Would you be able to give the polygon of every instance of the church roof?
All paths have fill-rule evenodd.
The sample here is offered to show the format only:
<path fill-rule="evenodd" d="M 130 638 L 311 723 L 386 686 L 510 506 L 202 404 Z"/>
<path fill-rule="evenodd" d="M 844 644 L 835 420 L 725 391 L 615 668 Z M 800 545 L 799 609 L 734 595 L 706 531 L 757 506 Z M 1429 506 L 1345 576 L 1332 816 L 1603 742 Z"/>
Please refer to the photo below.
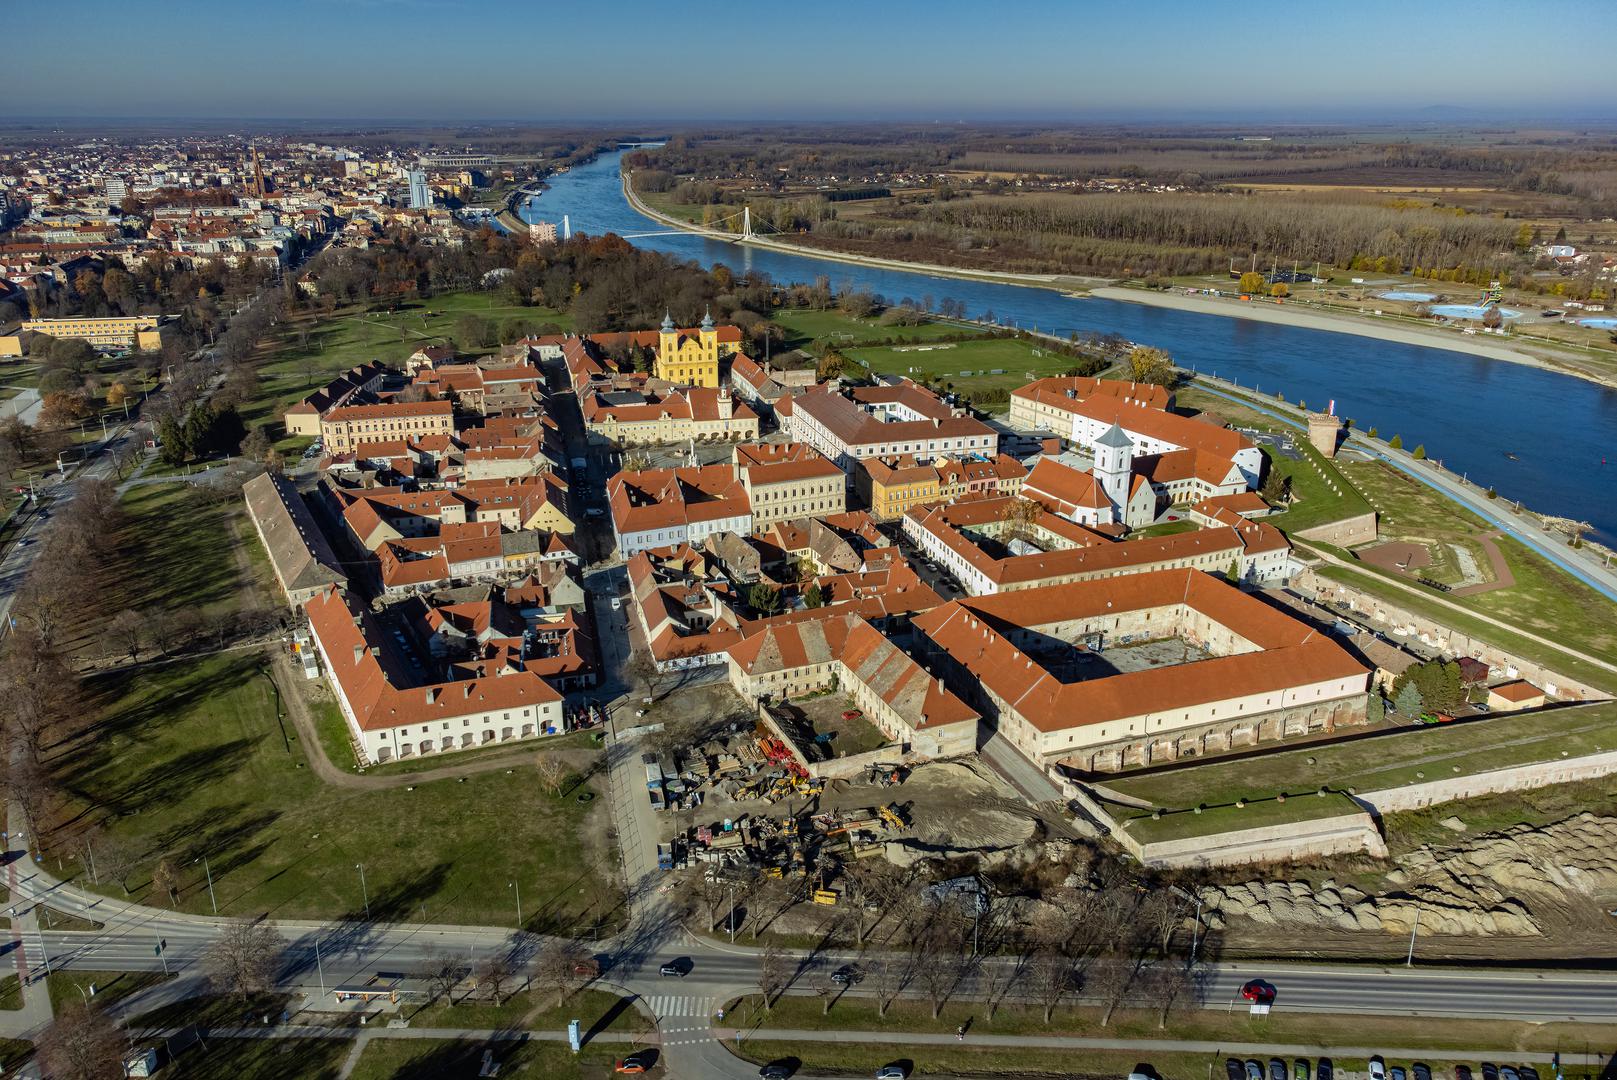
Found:
<path fill-rule="evenodd" d="M 1129 450 L 1133 449 L 1132 441 L 1127 434 L 1115 421 L 1096 441 L 1097 446 Z"/>

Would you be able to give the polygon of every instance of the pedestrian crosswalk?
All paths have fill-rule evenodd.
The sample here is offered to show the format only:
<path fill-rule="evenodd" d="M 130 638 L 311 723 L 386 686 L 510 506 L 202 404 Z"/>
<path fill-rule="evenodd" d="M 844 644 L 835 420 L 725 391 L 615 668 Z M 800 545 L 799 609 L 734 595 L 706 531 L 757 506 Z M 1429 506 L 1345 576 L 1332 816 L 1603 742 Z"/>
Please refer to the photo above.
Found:
<path fill-rule="evenodd" d="M 654 1015 L 660 1020 L 667 1018 L 698 1018 L 713 1019 L 719 1004 L 715 999 L 708 997 L 681 995 L 652 995 L 645 998 L 646 1003 Z"/>

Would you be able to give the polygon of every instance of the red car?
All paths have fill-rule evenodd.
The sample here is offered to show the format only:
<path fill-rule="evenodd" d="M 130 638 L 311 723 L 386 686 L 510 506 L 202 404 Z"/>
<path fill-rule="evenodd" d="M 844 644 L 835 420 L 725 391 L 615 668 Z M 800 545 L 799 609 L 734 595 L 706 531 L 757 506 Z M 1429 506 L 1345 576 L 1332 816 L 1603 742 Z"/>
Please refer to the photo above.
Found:
<path fill-rule="evenodd" d="M 1253 980 L 1246 983 L 1241 989 L 1241 996 L 1246 1000 L 1261 1004 L 1272 1002 L 1276 994 L 1275 988 L 1260 980 Z"/>
<path fill-rule="evenodd" d="M 627 1074 L 641 1074 L 647 1071 L 647 1064 L 642 1058 L 631 1056 L 617 1062 L 614 1069 L 614 1073 Z"/>
<path fill-rule="evenodd" d="M 842 712 L 842 719 L 847 720 L 852 720 L 861 718 L 863 714 L 861 710 L 857 709 L 852 709 Z"/>

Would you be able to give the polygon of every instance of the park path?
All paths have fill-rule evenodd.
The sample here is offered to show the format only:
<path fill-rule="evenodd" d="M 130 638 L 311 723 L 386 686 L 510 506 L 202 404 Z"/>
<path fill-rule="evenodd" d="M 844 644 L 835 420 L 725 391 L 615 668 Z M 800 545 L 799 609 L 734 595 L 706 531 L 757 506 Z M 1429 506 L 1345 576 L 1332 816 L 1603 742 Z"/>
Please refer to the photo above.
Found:
<path fill-rule="evenodd" d="M 1503 534 L 1496 529 L 1477 538 L 1490 564 L 1494 580 L 1451 590 L 1452 595 L 1468 596 L 1515 586 L 1514 576 L 1496 542 Z"/>

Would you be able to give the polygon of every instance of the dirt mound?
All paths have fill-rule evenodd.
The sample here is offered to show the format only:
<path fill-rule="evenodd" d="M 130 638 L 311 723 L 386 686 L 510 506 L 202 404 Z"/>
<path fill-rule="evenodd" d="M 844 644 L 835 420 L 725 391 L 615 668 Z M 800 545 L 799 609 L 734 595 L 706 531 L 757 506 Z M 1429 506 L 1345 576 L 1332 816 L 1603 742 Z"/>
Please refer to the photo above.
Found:
<path fill-rule="evenodd" d="M 1421 932 L 1435 935 L 1532 937 L 1544 932 L 1531 902 L 1552 907 L 1570 894 L 1590 898 L 1617 896 L 1617 819 L 1584 814 L 1542 827 L 1523 825 L 1483 835 L 1449 848 L 1425 847 L 1398 858 L 1383 880 L 1391 888 L 1374 895 L 1327 879 L 1316 888 L 1304 881 L 1253 881 L 1207 889 L 1204 903 L 1220 927 L 1235 918 L 1259 925 L 1295 930 L 1313 928 L 1409 934 L 1418 913 Z"/>
<path fill-rule="evenodd" d="M 1036 822 L 1031 815 L 1017 800 L 1014 792 L 998 776 L 976 762 L 967 760 L 931 763 L 917 767 L 898 791 L 909 804 L 913 820 L 911 839 L 924 847 L 946 849 L 991 849 L 1011 847 L 1022 844 L 1033 836 Z"/>

